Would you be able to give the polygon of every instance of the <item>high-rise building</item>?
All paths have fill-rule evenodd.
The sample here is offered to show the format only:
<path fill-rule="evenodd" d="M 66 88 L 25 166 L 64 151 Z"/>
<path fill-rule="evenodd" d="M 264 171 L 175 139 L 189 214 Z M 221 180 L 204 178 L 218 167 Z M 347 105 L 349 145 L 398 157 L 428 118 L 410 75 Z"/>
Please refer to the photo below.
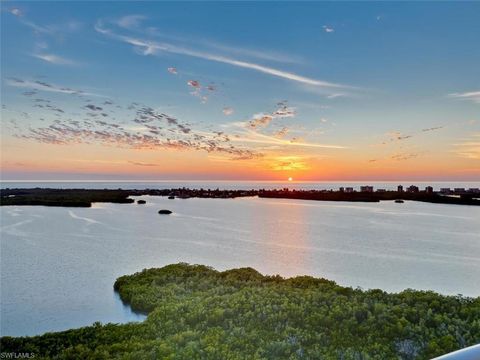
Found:
<path fill-rule="evenodd" d="M 361 186 L 360 189 L 361 192 L 369 192 L 369 193 L 373 192 L 373 186 Z"/>
<path fill-rule="evenodd" d="M 407 188 L 407 192 L 413 193 L 417 193 L 419 192 L 419 188 L 416 186 L 412 185 Z"/>

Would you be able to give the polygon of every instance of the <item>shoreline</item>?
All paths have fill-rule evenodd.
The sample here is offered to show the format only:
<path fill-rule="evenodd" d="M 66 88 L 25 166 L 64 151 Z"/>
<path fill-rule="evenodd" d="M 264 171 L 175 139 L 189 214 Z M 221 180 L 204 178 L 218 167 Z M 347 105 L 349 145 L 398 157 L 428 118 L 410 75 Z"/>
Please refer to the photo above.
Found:
<path fill-rule="evenodd" d="M 44 188 L 11 188 L 0 189 L 0 206 L 49 206 L 72 207 L 91 207 L 92 203 L 101 202 L 111 203 L 130 204 L 135 202 L 130 196 L 160 196 L 178 199 L 199 198 L 210 198 L 231 199 L 241 197 L 277 198 L 303 200 L 352 202 L 409 201 L 416 201 L 441 204 L 480 206 L 480 193 L 474 191 L 479 189 L 454 189 L 462 191 L 436 192 L 431 189 L 419 190 L 416 186 L 411 189 L 399 191 L 378 190 L 374 192 L 373 188 L 366 191 L 344 190 L 342 187 L 339 191 L 329 190 L 291 190 L 287 188 L 270 190 L 263 189 L 257 190 L 230 190 L 208 189 L 195 189 L 183 188 L 134 190 L 120 189 L 113 190 L 107 189 L 66 189 Z"/>

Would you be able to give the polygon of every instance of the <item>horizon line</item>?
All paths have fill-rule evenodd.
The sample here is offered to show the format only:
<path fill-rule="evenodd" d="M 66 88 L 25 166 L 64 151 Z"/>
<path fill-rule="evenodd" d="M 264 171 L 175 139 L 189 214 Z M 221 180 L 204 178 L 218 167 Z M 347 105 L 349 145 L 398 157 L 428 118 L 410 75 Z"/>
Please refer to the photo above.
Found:
<path fill-rule="evenodd" d="M 339 183 L 343 182 L 350 183 L 364 182 L 381 183 L 419 182 L 424 183 L 431 182 L 435 183 L 450 182 L 473 183 L 480 183 L 480 180 L 337 180 L 295 180 L 291 181 L 287 180 L 239 180 L 227 179 L 223 180 L 195 179 L 174 179 L 170 180 L 166 179 L 160 180 L 152 180 L 140 179 L 136 180 L 128 179 L 101 179 L 97 180 L 93 179 L 30 179 L 27 180 L 23 179 L 7 179 L 9 180 L 0 179 L 0 183 L 29 182 L 53 182 L 51 183 L 60 182 L 91 182 L 93 183 L 112 182 L 110 183 L 121 182 L 137 183 L 142 182 L 152 183 L 161 182 L 237 182 L 276 183 Z"/>

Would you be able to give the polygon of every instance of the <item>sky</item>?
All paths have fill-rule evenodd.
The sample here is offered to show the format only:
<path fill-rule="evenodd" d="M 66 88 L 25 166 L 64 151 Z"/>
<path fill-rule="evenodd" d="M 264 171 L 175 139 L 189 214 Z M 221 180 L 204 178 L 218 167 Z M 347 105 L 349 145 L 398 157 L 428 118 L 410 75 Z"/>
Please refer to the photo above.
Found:
<path fill-rule="evenodd" d="M 298 181 L 344 180 L 443 180 L 480 181 L 480 2 L 94 2 L 1 1 L 1 178 L 5 180 L 101 180 L 284 180 L 290 177 Z"/>

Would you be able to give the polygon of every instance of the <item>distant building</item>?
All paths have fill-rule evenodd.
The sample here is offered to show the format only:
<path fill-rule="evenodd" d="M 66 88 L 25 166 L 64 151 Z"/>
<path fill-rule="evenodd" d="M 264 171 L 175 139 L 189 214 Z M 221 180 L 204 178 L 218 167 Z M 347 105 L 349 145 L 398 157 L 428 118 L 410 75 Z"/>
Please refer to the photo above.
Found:
<path fill-rule="evenodd" d="M 440 193 L 445 194 L 450 194 L 451 192 L 450 188 L 441 188 L 440 191 Z"/>
<path fill-rule="evenodd" d="M 360 189 L 361 192 L 365 192 L 372 193 L 373 191 L 373 186 L 361 186 Z"/>
<path fill-rule="evenodd" d="M 468 191 L 469 193 L 473 193 L 477 194 L 480 193 L 480 189 L 478 188 L 469 188 Z"/>
<path fill-rule="evenodd" d="M 346 187 L 345 190 L 346 193 L 353 193 L 354 191 L 353 187 Z"/>
<path fill-rule="evenodd" d="M 454 192 L 457 193 L 465 193 L 465 188 L 454 188 Z"/>
<path fill-rule="evenodd" d="M 386 189 L 377 189 L 376 192 L 383 193 L 387 192 L 386 191 Z"/>
<path fill-rule="evenodd" d="M 419 192 L 419 188 L 416 186 L 412 185 L 407 188 L 407 192 L 412 193 L 417 193 Z"/>
<path fill-rule="evenodd" d="M 340 187 L 339 190 L 340 192 L 344 192 L 345 191 L 344 187 Z"/>
<path fill-rule="evenodd" d="M 433 187 L 429 186 L 428 185 L 425 189 L 425 192 L 428 194 L 432 194 L 433 192 Z"/>
<path fill-rule="evenodd" d="M 403 192 L 403 186 L 402 185 L 398 185 L 397 190 L 399 192 Z"/>

